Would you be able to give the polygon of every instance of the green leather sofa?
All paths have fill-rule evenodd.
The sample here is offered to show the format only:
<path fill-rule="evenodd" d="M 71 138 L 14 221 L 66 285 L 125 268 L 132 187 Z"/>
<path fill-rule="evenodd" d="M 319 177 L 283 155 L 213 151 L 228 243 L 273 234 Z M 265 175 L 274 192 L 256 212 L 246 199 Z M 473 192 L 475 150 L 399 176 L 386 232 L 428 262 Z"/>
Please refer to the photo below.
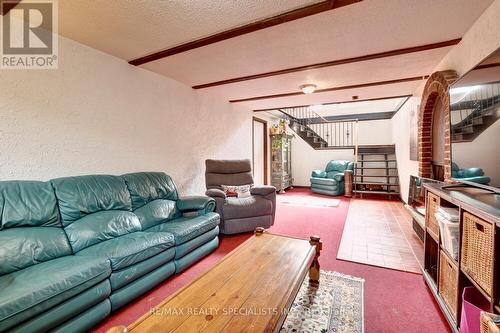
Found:
<path fill-rule="evenodd" d="M 23 181 L 0 182 L 0 332 L 80 332 L 87 331 L 112 312 L 176 273 L 181 271 L 218 247 L 219 217 L 214 211 L 215 200 L 207 197 L 179 197 L 175 184 L 167 174 L 150 172 L 129 174 L 121 176 L 97 175 L 60 178 L 49 182 Z"/>
<path fill-rule="evenodd" d="M 335 160 L 331 160 L 326 166 L 325 170 L 316 170 L 312 171 L 310 180 L 311 184 L 311 191 L 317 193 L 331 195 L 335 196 L 344 194 L 344 170 L 353 170 L 354 166 L 353 162 L 349 161 Z"/>

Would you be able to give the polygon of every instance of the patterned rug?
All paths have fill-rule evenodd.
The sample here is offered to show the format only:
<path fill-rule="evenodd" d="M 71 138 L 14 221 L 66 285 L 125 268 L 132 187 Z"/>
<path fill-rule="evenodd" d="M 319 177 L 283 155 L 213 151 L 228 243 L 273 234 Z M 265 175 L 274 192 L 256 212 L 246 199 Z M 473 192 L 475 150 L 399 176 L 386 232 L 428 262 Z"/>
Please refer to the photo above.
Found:
<path fill-rule="evenodd" d="M 321 270 L 320 287 L 310 287 L 307 277 L 301 287 L 280 332 L 285 333 L 291 332 L 296 333 L 328 333 L 332 332 L 339 333 L 360 333 L 364 332 L 364 315 L 363 294 L 364 280 L 360 278 L 348 276 L 337 272 L 325 271 Z"/>

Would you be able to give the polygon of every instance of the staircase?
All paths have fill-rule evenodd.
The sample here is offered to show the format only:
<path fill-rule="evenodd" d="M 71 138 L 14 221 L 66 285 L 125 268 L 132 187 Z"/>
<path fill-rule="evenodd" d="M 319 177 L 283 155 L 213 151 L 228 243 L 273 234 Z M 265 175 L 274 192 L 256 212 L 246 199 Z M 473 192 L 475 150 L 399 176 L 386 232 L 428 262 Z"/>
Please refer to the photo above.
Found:
<path fill-rule="evenodd" d="M 394 145 L 357 145 L 357 120 L 328 121 L 306 106 L 305 107 L 285 108 L 279 110 L 289 122 L 289 126 L 293 131 L 313 148 L 318 150 L 323 149 L 353 149 L 357 155 L 353 177 L 353 191 L 354 195 L 373 194 L 386 195 L 390 198 L 393 195 L 399 196 L 399 184 Z"/>
<path fill-rule="evenodd" d="M 294 107 L 278 109 L 289 122 L 289 126 L 293 131 L 313 148 L 318 149 L 354 148 L 355 144 L 355 137 L 357 129 L 357 119 L 351 119 L 336 121 L 329 121 L 324 118 L 312 110 L 308 107 Z"/>
<path fill-rule="evenodd" d="M 399 196 L 400 191 L 394 145 L 365 145 L 358 147 L 357 163 L 355 163 L 353 185 L 353 193 L 361 197 L 365 194 L 387 195 L 390 200 L 392 195 Z"/>
<path fill-rule="evenodd" d="M 308 126 L 300 123 L 297 119 L 290 118 L 289 123 L 289 127 L 300 137 L 312 147 L 315 149 L 327 148 L 328 144 L 321 136 Z"/>
<path fill-rule="evenodd" d="M 475 139 L 490 126 L 496 122 L 500 117 L 500 85 L 497 83 L 483 87 L 481 91 L 481 97 L 472 92 L 462 100 L 456 103 L 452 104 L 450 108 L 452 120 L 451 131 L 451 138 L 452 142 L 470 142 Z"/>

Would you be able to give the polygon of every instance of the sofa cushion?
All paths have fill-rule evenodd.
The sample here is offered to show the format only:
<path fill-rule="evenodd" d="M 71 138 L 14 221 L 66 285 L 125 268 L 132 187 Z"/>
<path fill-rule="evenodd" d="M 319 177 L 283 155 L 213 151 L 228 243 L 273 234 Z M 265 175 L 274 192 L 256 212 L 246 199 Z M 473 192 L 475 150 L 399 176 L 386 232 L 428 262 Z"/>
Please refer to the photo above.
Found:
<path fill-rule="evenodd" d="M 90 175 L 83 176 L 60 178 L 51 181 L 53 185 L 59 205 L 63 225 L 67 226 L 77 220 L 89 214 L 106 210 L 131 210 L 131 203 L 130 194 L 124 181 L 120 176 L 104 175 Z"/>
<path fill-rule="evenodd" d="M 52 227 L 34 227 L 30 228 L 16 228 L 0 231 L 0 275 L 7 274 L 36 264 L 72 254 L 69 244 L 62 228 Z"/>
<path fill-rule="evenodd" d="M 254 217 L 267 215 L 271 215 L 273 210 L 272 203 L 271 201 L 261 197 L 257 196 L 253 196 L 245 198 L 227 198 L 226 202 L 223 207 L 223 213 L 224 219 L 229 219 L 250 217 Z"/>
<path fill-rule="evenodd" d="M 102 242 L 84 249 L 76 254 L 78 256 L 97 256 L 109 259 L 113 271 L 135 264 L 153 256 L 165 250 L 174 246 L 174 237 L 172 234 L 163 232 L 154 233 L 144 232 L 136 232 L 128 234 Z"/>
<path fill-rule="evenodd" d="M 211 212 L 200 216 L 190 217 L 183 217 L 162 223 L 154 227 L 147 229 L 146 232 L 167 232 L 173 234 L 175 239 L 175 244 L 178 245 L 184 243 L 205 233 L 218 226 L 220 222 L 220 216 L 216 213 Z"/>
<path fill-rule="evenodd" d="M 131 212 L 116 210 L 103 211 L 87 215 L 66 227 L 65 230 L 74 252 L 80 251 L 87 247 L 91 246 L 100 242 L 104 241 L 134 232 L 141 231 L 141 225 L 137 216 Z"/>
<path fill-rule="evenodd" d="M 65 235 L 60 221 L 55 194 L 51 184 L 47 182 L 31 181 L 6 181 L 0 183 L 0 275 L 6 274 L 46 261 L 71 254 L 71 249 Z"/>
<path fill-rule="evenodd" d="M 206 243 L 218 237 L 220 231 L 218 225 L 216 227 L 188 241 L 178 245 L 175 248 L 175 259 L 178 259 L 188 254 L 201 246 Z"/>
<path fill-rule="evenodd" d="M 0 230 L 15 227 L 34 227 L 39 226 L 56 227 L 61 226 L 55 194 L 51 184 L 47 182 L 29 181 L 5 181 L 0 183 Z"/>
<path fill-rule="evenodd" d="M 143 230 L 150 228 L 160 223 L 180 216 L 180 212 L 176 206 L 176 201 L 170 200 L 160 199 L 156 199 L 134 210 L 134 214 L 136 214 L 139 220 Z"/>
<path fill-rule="evenodd" d="M 321 189 L 331 191 L 337 191 L 341 188 L 340 187 L 338 183 L 334 185 L 315 184 L 311 184 L 311 189 Z"/>
<path fill-rule="evenodd" d="M 327 185 L 336 186 L 338 183 L 338 181 L 334 179 L 330 178 L 321 178 L 311 177 L 310 180 L 311 184 L 316 184 Z"/>
<path fill-rule="evenodd" d="M 122 175 L 122 178 L 126 183 L 132 199 L 132 206 L 134 210 L 156 199 L 177 200 L 178 196 L 177 189 L 171 177 L 162 172 L 141 172 L 137 173 L 133 173 Z"/>
<path fill-rule="evenodd" d="M 136 264 L 130 266 L 123 269 L 114 271 L 109 278 L 111 285 L 113 291 L 117 290 L 152 271 L 174 259 L 176 251 L 175 247 L 165 250 L 154 256 L 140 262 Z"/>
<path fill-rule="evenodd" d="M 7 327 L 25 320 L 54 306 L 59 303 L 76 295 L 110 276 L 111 272 L 109 261 L 104 258 L 92 257 L 86 257 L 66 256 L 32 266 L 28 268 L 0 277 L 0 331 Z"/>
<path fill-rule="evenodd" d="M 353 165 L 354 164 L 350 161 L 338 160 L 331 160 L 327 165 L 325 169 L 327 173 L 332 171 L 337 172 L 342 172 L 348 169 L 352 171 Z"/>

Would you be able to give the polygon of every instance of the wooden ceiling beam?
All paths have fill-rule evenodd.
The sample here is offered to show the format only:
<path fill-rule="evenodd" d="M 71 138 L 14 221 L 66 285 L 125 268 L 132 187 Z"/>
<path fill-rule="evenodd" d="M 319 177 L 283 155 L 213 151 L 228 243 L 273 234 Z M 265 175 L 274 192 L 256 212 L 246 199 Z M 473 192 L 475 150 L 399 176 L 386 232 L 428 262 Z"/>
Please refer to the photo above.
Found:
<path fill-rule="evenodd" d="M 328 0 L 303 7 L 264 19 L 260 20 L 232 29 L 202 38 L 183 44 L 128 61 L 130 64 L 137 66 L 164 58 L 194 49 L 215 43 L 232 38 L 281 24 L 302 18 L 338 8 L 360 2 L 363 0 Z"/>
<path fill-rule="evenodd" d="M 14 9 L 21 1 L 22 0 L 12 0 L 8 2 L 4 2 L 0 1 L 1 6 L 2 6 L 1 10 L 0 10 L 2 15 L 4 16 L 8 14 L 10 10 Z"/>
<path fill-rule="evenodd" d="M 375 86 L 395 84 L 427 79 L 429 75 L 422 75 L 418 76 L 398 79 L 383 81 L 374 82 L 359 84 L 344 86 L 333 87 L 315 90 L 314 94 L 319 93 L 350 89 L 362 88 Z M 300 91 L 297 92 L 292 92 L 277 94 L 269 95 L 257 96 L 246 98 L 230 100 L 231 103 L 235 103 L 266 99 L 280 98 L 285 97 L 305 95 Z"/>
<path fill-rule="evenodd" d="M 223 85 L 252 80 L 304 71 L 353 63 L 389 57 L 430 50 L 456 45 L 461 41 L 461 38 L 435 43 L 411 47 L 393 50 L 377 53 L 354 57 L 307 65 L 289 68 L 257 74 L 217 81 L 193 86 L 192 89 L 200 89 Z"/>
<path fill-rule="evenodd" d="M 365 99 L 361 99 L 342 101 L 323 103 L 320 104 L 325 105 L 341 104 L 359 102 L 374 101 L 391 99 L 400 98 L 408 98 L 412 96 L 413 95 L 409 94 L 407 95 L 400 95 L 388 96 L 372 98 Z M 303 105 L 283 106 L 274 108 L 256 109 L 252 111 L 254 112 L 263 112 L 276 111 L 279 109 L 294 108 L 307 107 L 311 105 L 312 104 L 306 104 L 308 105 Z"/>

